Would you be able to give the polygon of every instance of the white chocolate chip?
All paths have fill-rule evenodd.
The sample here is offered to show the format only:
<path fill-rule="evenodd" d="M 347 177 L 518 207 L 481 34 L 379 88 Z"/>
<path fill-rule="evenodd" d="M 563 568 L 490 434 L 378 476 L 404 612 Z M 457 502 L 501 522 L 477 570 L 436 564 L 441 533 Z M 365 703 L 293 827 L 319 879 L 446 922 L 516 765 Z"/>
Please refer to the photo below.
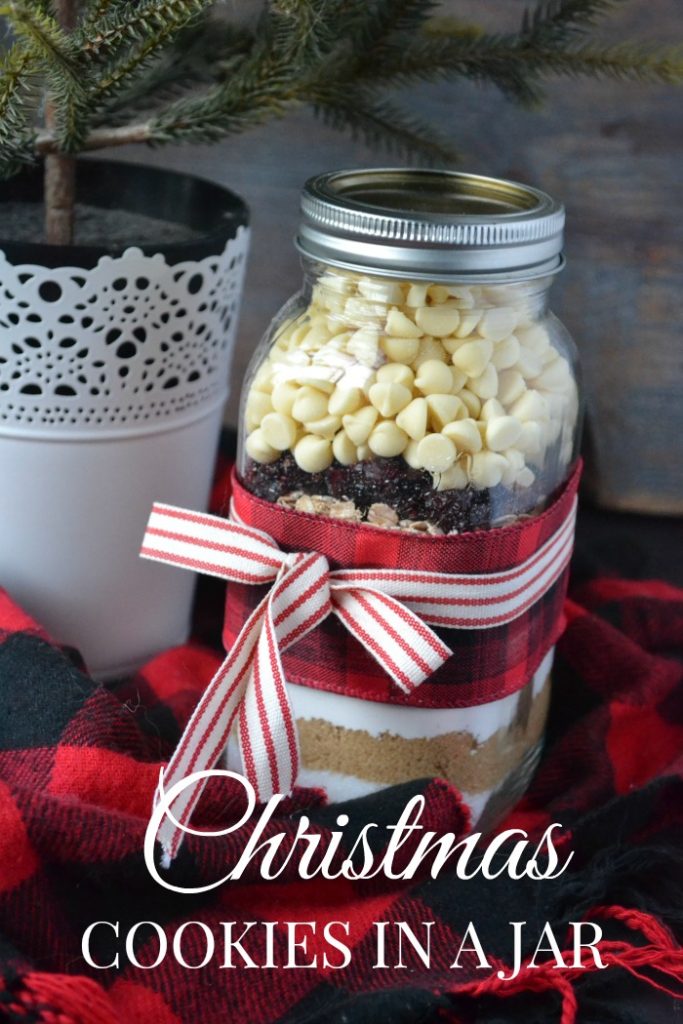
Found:
<path fill-rule="evenodd" d="M 480 416 L 482 420 L 487 421 L 505 415 L 505 410 L 497 398 L 491 398 L 484 402 L 481 409 Z"/>
<path fill-rule="evenodd" d="M 255 430 L 261 423 L 263 417 L 273 410 L 273 403 L 270 395 L 252 388 L 247 399 L 245 410 L 245 426 L 248 431 Z"/>
<path fill-rule="evenodd" d="M 475 419 L 479 417 L 482 404 L 480 398 L 467 388 L 463 388 L 459 393 L 459 396 L 469 411 L 469 415 Z"/>
<path fill-rule="evenodd" d="M 543 433 L 541 425 L 537 422 L 531 420 L 523 423 L 521 432 L 516 442 L 516 446 L 522 453 L 531 458 L 537 457 L 541 453 L 543 446 Z"/>
<path fill-rule="evenodd" d="M 424 306 L 417 309 L 415 315 L 416 322 L 425 334 L 439 338 L 445 337 L 453 333 L 459 325 L 460 319 L 460 312 L 456 307 L 444 304 L 436 306 Z"/>
<path fill-rule="evenodd" d="M 455 300 L 458 305 L 461 309 L 472 309 L 476 303 L 472 289 L 466 286 L 456 285 L 454 286 L 448 286 L 447 290 L 450 297 Z"/>
<path fill-rule="evenodd" d="M 331 338 L 331 333 L 325 322 L 320 321 L 313 324 L 302 340 L 298 343 L 303 350 L 307 351 L 321 348 Z"/>
<path fill-rule="evenodd" d="M 523 453 L 517 448 L 509 448 L 504 453 L 509 465 L 517 472 L 523 468 L 525 464 L 525 458 Z"/>
<path fill-rule="evenodd" d="M 519 358 L 520 350 L 520 345 L 515 335 L 511 335 L 504 340 L 498 343 L 495 347 L 491 360 L 497 370 L 501 370 L 510 368 L 514 366 Z"/>
<path fill-rule="evenodd" d="M 566 359 L 560 357 L 547 365 L 537 377 L 533 381 L 535 387 L 550 391 L 563 392 L 569 391 L 572 387 L 573 383 L 568 363 Z"/>
<path fill-rule="evenodd" d="M 352 465 L 357 461 L 358 457 L 357 448 L 351 440 L 345 430 L 341 430 L 335 436 L 333 440 L 332 447 L 334 457 L 344 466 Z"/>
<path fill-rule="evenodd" d="M 337 367 L 330 367 L 316 365 L 308 367 L 305 367 L 298 370 L 294 379 L 301 385 L 307 385 L 325 393 L 330 394 L 334 391 L 336 383 L 343 375 L 343 370 Z"/>
<path fill-rule="evenodd" d="M 531 469 L 525 466 L 518 474 L 516 480 L 517 485 L 525 488 L 531 485 L 535 479 L 535 475 Z"/>
<path fill-rule="evenodd" d="M 468 454 L 473 454 L 481 450 L 482 446 L 482 440 L 481 435 L 476 423 L 473 419 L 469 417 L 464 419 L 458 420 L 446 425 L 443 430 L 444 435 L 448 437 L 456 446 L 458 452 L 464 452 Z"/>
<path fill-rule="evenodd" d="M 415 283 L 410 286 L 407 294 L 406 303 L 407 306 L 414 308 L 426 305 L 427 301 L 427 284 L 419 284 Z"/>
<path fill-rule="evenodd" d="M 454 366 L 465 373 L 470 377 L 477 377 L 483 373 L 490 361 L 493 351 L 493 345 L 490 341 L 482 340 L 474 340 L 463 343 L 453 354 L 452 361 Z"/>
<path fill-rule="evenodd" d="M 337 343 L 340 342 L 346 345 L 352 336 L 349 332 L 343 332 L 335 337 L 325 347 L 314 354 L 312 358 L 313 366 L 319 366 L 330 367 L 347 371 L 357 365 L 356 359 L 346 351 L 337 347 Z"/>
<path fill-rule="evenodd" d="M 282 353 L 284 354 L 278 356 L 274 363 L 275 368 L 282 365 L 289 367 L 304 367 L 310 365 L 310 357 L 304 352 L 298 349 Z"/>
<path fill-rule="evenodd" d="M 539 356 L 547 349 L 550 343 L 550 339 L 547 329 L 540 324 L 535 324 L 523 329 L 519 329 L 516 333 L 518 339 L 523 346 L 529 349 Z"/>
<path fill-rule="evenodd" d="M 414 469 L 422 469 L 422 465 L 419 458 L 418 451 L 420 440 L 410 440 L 407 446 L 403 453 L 403 458 L 410 467 Z"/>
<path fill-rule="evenodd" d="M 522 375 L 527 380 L 537 377 L 541 373 L 542 367 L 542 363 L 540 357 L 529 349 L 521 345 L 519 356 L 515 367 Z"/>
<path fill-rule="evenodd" d="M 303 386 L 294 400 L 290 414 L 301 423 L 318 420 L 328 413 L 328 399 L 327 395 L 311 386 Z"/>
<path fill-rule="evenodd" d="M 408 389 L 412 389 L 414 382 L 414 374 L 410 367 L 405 365 L 401 362 L 390 362 L 379 367 L 376 373 L 377 381 L 383 383 L 396 383 L 402 385 Z"/>
<path fill-rule="evenodd" d="M 284 347 L 288 350 L 292 350 L 296 349 L 307 335 L 311 326 L 311 321 L 307 317 L 303 322 L 293 323 L 290 330 L 283 334 L 279 340 L 287 343 Z"/>
<path fill-rule="evenodd" d="M 381 340 L 380 345 L 388 359 L 396 363 L 403 364 L 412 363 L 417 356 L 419 351 L 419 339 L 402 337 L 384 336 Z"/>
<path fill-rule="evenodd" d="M 506 407 L 512 404 L 523 394 L 526 389 L 526 384 L 520 372 L 513 369 L 507 369 L 499 372 L 498 377 L 498 392 L 497 396 L 500 402 Z"/>
<path fill-rule="evenodd" d="M 386 323 L 387 329 L 387 333 L 393 337 L 400 338 L 419 338 L 424 332 L 411 319 L 398 309 L 391 309 L 388 315 Z"/>
<path fill-rule="evenodd" d="M 279 451 L 284 451 L 294 446 L 298 434 L 297 425 L 291 417 L 277 412 L 271 412 L 264 417 L 261 424 L 261 432 L 267 444 Z"/>
<path fill-rule="evenodd" d="M 429 412 L 429 420 L 432 430 L 441 431 L 447 424 L 467 415 L 467 409 L 457 396 L 450 394 L 429 394 L 426 399 Z"/>
<path fill-rule="evenodd" d="M 360 388 L 354 387 L 345 387 L 338 385 L 329 400 L 328 409 L 329 413 L 336 416 L 342 416 L 356 411 L 363 403 L 364 398 L 363 393 Z"/>
<path fill-rule="evenodd" d="M 348 435 L 354 444 L 361 445 L 366 442 L 378 418 L 378 412 L 373 406 L 369 405 L 362 408 L 353 413 L 345 415 L 342 420 L 343 426 Z"/>
<path fill-rule="evenodd" d="M 359 362 L 366 366 L 371 367 L 375 366 L 378 360 L 379 342 L 379 331 L 372 326 L 366 325 L 354 332 L 347 344 L 347 351 L 356 357 Z"/>
<path fill-rule="evenodd" d="M 300 469 L 308 473 L 318 473 L 328 469 L 333 460 L 332 445 L 328 439 L 312 435 L 305 435 L 296 444 L 293 452 L 295 460 Z"/>
<path fill-rule="evenodd" d="M 451 368 L 452 382 L 451 392 L 454 394 L 459 394 L 462 389 L 466 386 L 468 379 L 467 375 L 462 371 L 453 365 Z"/>
<path fill-rule="evenodd" d="M 434 303 L 438 304 L 446 302 L 449 298 L 450 292 L 447 286 L 434 284 L 428 287 L 427 292 L 429 299 Z"/>
<path fill-rule="evenodd" d="M 490 362 L 486 367 L 482 374 L 471 379 L 469 383 L 469 389 L 483 400 L 494 397 L 498 389 L 498 382 L 497 371 Z"/>
<path fill-rule="evenodd" d="M 337 273 L 328 269 L 321 277 L 319 283 L 320 287 L 324 290 L 329 290 L 339 294 L 348 295 L 354 290 L 355 284 L 354 280 L 350 275 Z"/>
<path fill-rule="evenodd" d="M 427 435 L 418 443 L 417 456 L 422 466 L 430 472 L 443 472 L 451 467 L 455 461 L 457 454 L 455 446 L 451 440 L 443 434 L 433 433 Z"/>
<path fill-rule="evenodd" d="M 451 490 L 455 489 L 460 490 L 464 489 L 468 483 L 468 478 L 465 470 L 458 462 L 435 478 L 434 483 L 438 491 Z"/>
<path fill-rule="evenodd" d="M 358 460 L 360 462 L 369 461 L 372 457 L 372 452 L 367 443 L 359 445 L 357 450 Z"/>
<path fill-rule="evenodd" d="M 266 360 L 257 372 L 251 386 L 253 390 L 271 393 L 273 385 L 272 378 L 272 366 L 270 360 Z"/>
<path fill-rule="evenodd" d="M 306 422 L 303 426 L 307 433 L 327 438 L 331 440 L 334 436 L 341 426 L 341 417 L 329 414 L 319 420 Z"/>
<path fill-rule="evenodd" d="M 346 300 L 344 308 L 344 317 L 347 322 L 352 324 L 356 324 L 360 327 L 370 321 L 378 321 L 383 319 L 386 314 L 386 308 L 384 304 L 380 302 L 374 302 L 364 298 L 355 296 L 352 296 Z"/>
<path fill-rule="evenodd" d="M 507 462 L 503 455 L 488 451 L 482 451 L 472 456 L 470 468 L 470 478 L 474 487 L 479 490 L 495 487 L 501 482 L 503 474 L 507 467 Z"/>
<path fill-rule="evenodd" d="M 393 417 L 410 403 L 412 395 L 409 389 L 398 383 L 378 382 L 371 386 L 369 393 L 369 397 L 372 404 L 384 417 Z"/>
<path fill-rule="evenodd" d="M 519 438 L 522 431 L 522 423 L 513 416 L 500 416 L 492 419 L 488 422 L 486 429 L 486 441 L 489 449 L 495 452 L 501 452 L 513 446 Z"/>
<path fill-rule="evenodd" d="M 397 425 L 403 430 L 414 440 L 419 440 L 425 435 L 427 427 L 427 420 L 428 410 L 426 398 L 416 398 L 399 413 L 396 418 Z"/>
<path fill-rule="evenodd" d="M 422 363 L 415 378 L 415 387 L 425 395 L 437 393 L 442 394 L 449 394 L 453 384 L 453 378 L 449 366 L 436 359 L 430 359 Z"/>
<path fill-rule="evenodd" d="M 389 305 L 400 305 L 403 301 L 403 295 L 401 287 L 398 283 L 389 280 L 363 277 L 358 282 L 357 288 L 359 293 L 366 298 Z"/>
<path fill-rule="evenodd" d="M 549 411 L 548 404 L 544 397 L 536 390 L 530 389 L 525 392 L 510 408 L 510 414 L 525 422 L 530 420 L 537 421 L 546 421 L 549 417 Z"/>
<path fill-rule="evenodd" d="M 447 354 L 450 356 L 464 344 L 464 340 L 453 336 L 451 337 L 443 338 L 440 342 Z"/>
<path fill-rule="evenodd" d="M 495 308 L 485 310 L 478 325 L 478 332 L 482 337 L 494 342 L 503 340 L 514 331 L 518 318 L 517 312 L 511 307 L 500 306 Z"/>
<path fill-rule="evenodd" d="M 502 476 L 501 483 L 507 487 L 513 487 L 520 471 L 524 468 L 525 462 L 524 456 L 522 452 L 514 448 L 509 448 L 504 453 L 507 463 L 507 467 L 504 471 Z"/>
<path fill-rule="evenodd" d="M 432 337 L 426 336 L 420 340 L 418 354 L 412 362 L 412 365 L 416 371 L 427 361 L 434 360 L 445 363 L 449 361 L 448 356 L 441 342 Z"/>
<path fill-rule="evenodd" d="M 300 389 L 296 384 L 290 381 L 283 381 L 274 388 L 272 394 L 272 407 L 278 412 L 287 415 L 291 415 L 292 407 Z"/>
<path fill-rule="evenodd" d="M 280 452 L 267 443 L 260 428 L 258 428 L 248 435 L 246 439 L 245 446 L 246 452 L 251 458 L 260 463 L 265 464 L 271 463 L 280 457 Z"/>
<path fill-rule="evenodd" d="M 466 311 L 462 311 L 460 323 L 455 333 L 456 337 L 460 339 L 468 337 L 477 327 L 483 315 L 482 310 L 472 309 Z"/>
<path fill-rule="evenodd" d="M 379 423 L 369 436 L 368 444 L 372 452 L 379 456 L 386 457 L 393 457 L 401 454 L 407 446 L 409 440 L 407 434 L 392 421 L 388 420 Z"/>

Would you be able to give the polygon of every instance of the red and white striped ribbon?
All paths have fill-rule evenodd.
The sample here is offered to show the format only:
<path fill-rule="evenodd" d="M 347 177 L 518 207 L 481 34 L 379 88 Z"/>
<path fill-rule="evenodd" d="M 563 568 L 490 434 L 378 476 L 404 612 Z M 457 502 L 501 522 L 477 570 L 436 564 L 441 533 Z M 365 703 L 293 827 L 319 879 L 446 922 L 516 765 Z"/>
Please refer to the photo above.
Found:
<path fill-rule="evenodd" d="M 285 554 L 267 534 L 237 522 L 155 503 L 141 548 L 142 557 L 240 583 L 273 585 L 246 622 L 221 667 L 207 687 L 162 778 L 167 789 L 188 776 L 216 766 L 236 720 L 244 772 L 260 801 L 291 790 L 297 778 L 299 758 L 297 733 L 280 654 L 333 613 L 407 694 L 435 671 L 452 653 L 429 625 L 482 630 L 515 620 L 540 598 L 562 574 L 571 557 L 577 501 L 557 532 L 531 557 L 511 570 L 481 575 L 456 575 L 400 569 L 331 569 L 325 557 L 315 552 Z M 174 859 L 204 783 L 183 789 L 158 833 L 168 860 Z"/>

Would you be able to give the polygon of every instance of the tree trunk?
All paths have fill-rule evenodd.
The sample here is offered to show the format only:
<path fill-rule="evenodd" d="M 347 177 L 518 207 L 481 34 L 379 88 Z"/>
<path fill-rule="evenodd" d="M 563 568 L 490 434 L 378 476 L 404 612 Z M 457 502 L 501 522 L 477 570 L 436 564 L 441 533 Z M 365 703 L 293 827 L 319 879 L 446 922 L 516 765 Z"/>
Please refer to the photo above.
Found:
<path fill-rule="evenodd" d="M 74 157 L 61 153 L 46 155 L 44 177 L 45 228 L 46 241 L 50 244 L 69 245 L 73 239 L 75 195 L 75 180 L 76 162 Z M 69 33 L 76 24 L 77 0 L 53 0 L 55 15 L 62 28 Z M 45 122 L 47 130 L 53 130 L 55 126 L 55 109 L 52 99 L 48 96 L 46 101 Z"/>

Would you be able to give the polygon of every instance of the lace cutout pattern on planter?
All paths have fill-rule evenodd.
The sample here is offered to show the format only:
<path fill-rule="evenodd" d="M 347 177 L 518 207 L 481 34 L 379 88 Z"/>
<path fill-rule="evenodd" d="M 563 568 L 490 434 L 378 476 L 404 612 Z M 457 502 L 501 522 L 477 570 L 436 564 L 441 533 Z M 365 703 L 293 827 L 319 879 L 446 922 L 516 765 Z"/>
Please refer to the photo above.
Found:
<path fill-rule="evenodd" d="M 52 269 L 36 265 L 12 265 L 0 251 L 0 429 L 39 429 L 48 426 L 60 431 L 140 427 L 184 413 L 225 396 L 238 311 L 249 232 L 241 227 L 236 238 L 229 240 L 222 254 L 168 266 L 163 254 L 147 256 L 139 248 L 129 248 L 119 257 L 103 257 L 92 270 L 70 267 Z"/>

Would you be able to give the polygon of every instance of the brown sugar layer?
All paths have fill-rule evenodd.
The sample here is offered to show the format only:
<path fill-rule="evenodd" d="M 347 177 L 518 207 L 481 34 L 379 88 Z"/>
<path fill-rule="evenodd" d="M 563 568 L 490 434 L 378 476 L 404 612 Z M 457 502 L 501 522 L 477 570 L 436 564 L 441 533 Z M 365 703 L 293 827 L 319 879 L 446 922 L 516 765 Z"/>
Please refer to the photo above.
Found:
<path fill-rule="evenodd" d="M 530 701 L 529 686 L 520 691 L 519 703 L 512 721 L 482 742 L 466 731 L 454 731 L 431 737 L 409 739 L 387 732 L 374 736 L 362 729 L 349 729 L 318 718 L 297 720 L 303 766 L 310 771 L 329 771 L 358 778 L 381 785 L 392 785 L 423 777 L 441 777 L 468 793 L 482 793 L 496 788 L 524 759 L 527 752 L 541 740 L 547 715 L 550 693 L 550 675 L 541 689 Z"/>

